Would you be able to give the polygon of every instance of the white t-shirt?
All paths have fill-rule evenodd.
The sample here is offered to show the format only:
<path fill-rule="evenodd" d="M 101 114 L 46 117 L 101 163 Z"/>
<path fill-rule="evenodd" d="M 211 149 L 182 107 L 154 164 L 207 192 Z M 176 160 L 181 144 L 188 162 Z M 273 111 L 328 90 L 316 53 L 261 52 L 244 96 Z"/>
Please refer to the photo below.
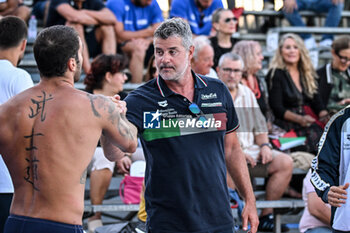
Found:
<path fill-rule="evenodd" d="M 16 67 L 12 65 L 12 63 L 7 60 L 0 60 L 0 105 L 2 104 L 12 97 L 26 89 L 27 89 L 33 86 L 33 82 L 29 73 L 22 69 Z M 0 154 L 0 193 L 13 193 L 14 190 L 11 178 L 7 168 Z"/>
<path fill-rule="evenodd" d="M 319 227 L 328 227 L 327 225 L 309 213 L 308 208 L 308 193 L 315 192 L 315 188 L 313 186 L 310 181 L 311 175 L 310 169 L 303 181 L 303 187 L 302 192 L 303 198 L 305 205 L 304 211 L 301 219 L 300 220 L 299 227 L 299 231 L 303 233 L 309 229 L 313 229 Z M 327 204 L 329 208 L 331 208 L 329 204 Z M 330 228 L 330 232 L 332 232 L 331 230 Z"/>

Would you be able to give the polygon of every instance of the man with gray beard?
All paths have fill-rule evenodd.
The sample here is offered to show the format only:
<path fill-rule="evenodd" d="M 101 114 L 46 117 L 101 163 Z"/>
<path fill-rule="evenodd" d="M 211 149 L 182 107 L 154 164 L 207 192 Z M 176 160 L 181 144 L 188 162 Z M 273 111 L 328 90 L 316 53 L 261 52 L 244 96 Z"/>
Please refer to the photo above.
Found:
<path fill-rule="evenodd" d="M 188 23 L 181 18 L 173 18 L 162 23 L 156 30 L 154 34 L 155 59 L 159 76 L 130 93 L 126 99 L 128 106 L 127 119 L 137 127 L 142 144 L 146 160 L 145 183 L 146 187 L 145 196 L 147 216 L 147 231 L 152 233 L 169 232 L 210 232 L 231 233 L 235 231 L 229 202 L 229 198 L 226 181 L 226 169 L 232 177 L 246 203 L 243 213 L 243 229 L 248 230 L 248 221 L 251 225 L 251 232 L 255 233 L 258 225 L 258 219 L 255 204 L 255 199 L 250 182 L 247 166 L 235 132 L 239 125 L 231 97 L 229 92 L 222 81 L 195 74 L 191 69 L 190 63 L 193 56 L 192 34 Z M 197 124 L 185 124 L 195 119 Z M 207 124 L 209 120 L 216 124 Z"/>

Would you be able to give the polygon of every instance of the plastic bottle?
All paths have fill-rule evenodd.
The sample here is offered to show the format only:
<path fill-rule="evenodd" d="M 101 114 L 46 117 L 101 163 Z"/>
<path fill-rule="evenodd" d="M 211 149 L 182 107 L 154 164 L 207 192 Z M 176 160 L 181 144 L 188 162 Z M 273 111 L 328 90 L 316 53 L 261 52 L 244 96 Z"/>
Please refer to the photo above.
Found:
<path fill-rule="evenodd" d="M 29 41 L 33 42 L 36 38 L 37 34 L 37 20 L 35 16 L 33 15 L 32 15 L 29 21 L 28 26 L 28 41 Z"/>

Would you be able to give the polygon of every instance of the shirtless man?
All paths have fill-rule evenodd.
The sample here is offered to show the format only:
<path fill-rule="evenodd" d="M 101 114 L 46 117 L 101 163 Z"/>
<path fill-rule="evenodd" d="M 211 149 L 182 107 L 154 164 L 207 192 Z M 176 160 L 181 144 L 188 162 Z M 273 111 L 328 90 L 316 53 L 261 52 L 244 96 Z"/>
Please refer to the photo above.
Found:
<path fill-rule="evenodd" d="M 84 193 L 86 169 L 92 157 L 102 132 L 103 146 L 115 145 L 125 152 L 134 152 L 137 145 L 136 129 L 125 118 L 126 107 L 124 102 L 90 94 L 74 89 L 74 81 L 79 80 L 82 62 L 82 42 L 74 29 L 64 26 L 55 26 L 43 30 L 39 35 L 34 45 L 34 54 L 41 76 L 41 83 L 19 94 L 0 106 L 0 151 L 9 170 L 13 181 L 15 191 L 9 217 L 5 226 L 5 233 L 32 232 L 38 233 L 45 232 L 59 233 L 82 232 L 82 216 L 84 208 Z M 106 147 L 105 156 L 111 160 L 118 160 L 121 156 L 117 154 L 111 154 Z"/>

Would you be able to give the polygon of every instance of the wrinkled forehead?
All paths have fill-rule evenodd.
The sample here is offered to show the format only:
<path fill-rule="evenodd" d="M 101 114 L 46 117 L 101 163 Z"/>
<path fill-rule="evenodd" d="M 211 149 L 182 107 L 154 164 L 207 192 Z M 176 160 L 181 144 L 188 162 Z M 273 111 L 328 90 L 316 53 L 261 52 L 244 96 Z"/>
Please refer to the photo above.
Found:
<path fill-rule="evenodd" d="M 171 36 L 165 39 L 159 37 L 155 38 L 154 39 L 154 45 L 155 49 L 159 48 L 163 49 L 178 48 L 185 48 L 182 42 L 182 38 L 181 38 L 177 36 Z"/>

